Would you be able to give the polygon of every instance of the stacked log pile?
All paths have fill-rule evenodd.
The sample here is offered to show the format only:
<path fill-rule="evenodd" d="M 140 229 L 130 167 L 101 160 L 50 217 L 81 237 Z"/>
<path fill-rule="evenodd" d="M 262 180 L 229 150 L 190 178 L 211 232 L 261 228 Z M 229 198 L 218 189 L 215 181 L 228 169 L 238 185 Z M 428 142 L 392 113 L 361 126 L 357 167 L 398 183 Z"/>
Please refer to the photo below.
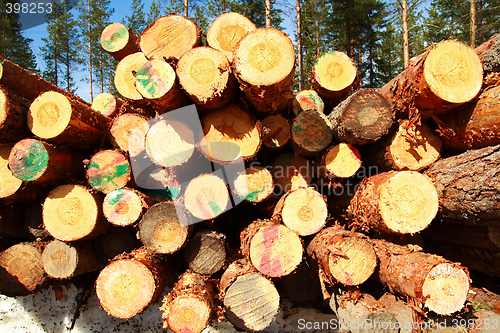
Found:
<path fill-rule="evenodd" d="M 484 55 L 496 40 L 473 49 L 457 41 L 444 41 L 433 45 L 411 61 L 408 68 L 380 89 L 359 89 L 358 69 L 344 53 L 332 51 L 319 56 L 310 75 L 311 89 L 292 94 L 295 60 L 294 46 L 287 35 L 273 28 L 258 28 L 241 14 L 225 13 L 212 23 L 202 47 L 202 32 L 195 22 L 177 14 L 159 18 L 138 36 L 119 23 L 110 25 L 102 33 L 101 46 L 119 61 L 114 81 L 121 98 L 103 93 L 90 104 L 4 59 L 0 61 L 0 237 L 19 243 L 0 252 L 0 292 L 9 296 L 24 295 L 55 281 L 87 273 L 95 278 L 96 297 L 109 316 L 128 319 L 157 301 L 167 283 L 174 288 L 162 301 L 164 325 L 175 332 L 200 332 L 212 321 L 225 317 L 239 329 L 254 331 L 268 328 L 279 309 L 280 297 L 319 305 L 323 296 L 344 325 L 356 321 L 379 320 L 400 324 L 424 321 L 428 314 L 463 316 L 467 309 L 472 274 L 500 277 L 500 116 L 498 83 Z M 424 241 L 420 245 L 405 239 L 416 234 Z M 374 297 L 379 290 L 387 292 L 383 297 Z"/>

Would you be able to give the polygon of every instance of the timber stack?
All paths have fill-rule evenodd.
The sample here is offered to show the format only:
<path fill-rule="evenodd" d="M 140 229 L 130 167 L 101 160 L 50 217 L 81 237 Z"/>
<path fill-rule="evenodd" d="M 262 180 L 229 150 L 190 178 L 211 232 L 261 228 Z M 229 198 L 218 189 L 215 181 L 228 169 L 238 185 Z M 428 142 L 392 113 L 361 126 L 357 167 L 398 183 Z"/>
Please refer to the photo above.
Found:
<path fill-rule="evenodd" d="M 260 28 L 238 13 L 224 13 L 212 23 L 205 37 L 194 21 L 179 15 L 160 17 L 139 35 L 115 22 L 102 31 L 101 46 L 118 61 L 114 83 L 120 97 L 102 93 L 91 104 L 4 59 L 0 61 L 0 238 L 16 242 L 0 251 L 0 293 L 10 296 L 26 295 L 55 281 L 86 274 L 95 278 L 95 293 L 101 307 L 111 316 L 128 320 L 150 306 L 158 306 L 163 313 L 163 325 L 175 332 L 201 332 L 214 320 L 227 319 L 239 329 L 250 331 L 263 330 L 272 323 L 284 298 L 314 306 L 326 299 L 341 323 L 378 319 L 393 323 L 423 322 L 431 315 L 467 317 L 468 295 L 475 277 L 500 280 L 500 75 L 491 64 L 496 38 L 474 49 L 454 40 L 439 41 L 411 60 L 407 69 L 379 89 L 359 89 L 359 70 L 346 54 L 334 50 L 318 56 L 310 76 L 311 89 L 292 93 L 296 54 L 290 37 L 275 28 Z"/>

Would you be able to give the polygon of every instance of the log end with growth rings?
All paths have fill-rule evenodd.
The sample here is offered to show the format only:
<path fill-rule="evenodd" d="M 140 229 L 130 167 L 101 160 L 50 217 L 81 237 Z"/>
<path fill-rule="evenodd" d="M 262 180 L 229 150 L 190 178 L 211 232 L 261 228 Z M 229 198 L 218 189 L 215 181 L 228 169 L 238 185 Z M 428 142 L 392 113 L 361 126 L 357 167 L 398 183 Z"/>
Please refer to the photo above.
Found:
<path fill-rule="evenodd" d="M 330 147 L 324 155 L 323 160 L 324 167 L 327 175 L 331 178 L 347 178 L 355 175 L 361 166 L 362 163 L 361 156 L 358 149 L 354 145 L 343 143 Z"/>
<path fill-rule="evenodd" d="M 67 97 L 60 93 L 51 91 L 42 94 L 32 102 L 28 115 L 28 126 L 33 133 L 40 138 L 47 139 L 54 138 L 63 132 L 69 124 L 72 116 L 72 106 Z"/>
<path fill-rule="evenodd" d="M 100 44 L 104 50 L 110 53 L 114 53 L 120 51 L 125 48 L 129 41 L 130 37 L 130 33 L 127 27 L 120 23 L 112 23 L 107 26 L 102 32 L 100 38 Z"/>
<path fill-rule="evenodd" d="M 111 94 L 107 93 L 101 93 L 94 98 L 91 105 L 92 109 L 103 114 L 108 117 L 113 117 L 118 111 L 117 98 Z"/>
<path fill-rule="evenodd" d="M 265 147 L 272 149 L 277 149 L 281 148 L 287 144 L 291 137 L 290 124 L 286 118 L 281 115 L 272 115 L 268 116 L 261 121 L 263 134 L 262 138 L 262 142 Z"/>
<path fill-rule="evenodd" d="M 346 90 L 352 86 L 355 82 L 357 77 L 357 70 L 351 59 L 344 53 L 337 51 L 330 51 L 332 52 L 323 53 L 316 61 L 314 65 L 313 78 L 313 87 L 317 85 L 321 94 L 328 98 L 331 97 L 341 97 L 345 94 Z"/>
<path fill-rule="evenodd" d="M 141 52 L 137 52 L 129 55 L 124 58 L 117 64 L 114 77 L 114 83 L 117 90 L 122 96 L 126 98 L 131 100 L 136 101 L 143 99 L 142 95 L 137 91 L 135 83 L 135 74 L 148 60 L 145 55 Z"/>
<path fill-rule="evenodd" d="M 310 89 L 301 91 L 296 94 L 292 103 L 292 110 L 296 116 L 300 114 L 300 112 L 305 111 L 313 110 L 324 114 L 324 108 L 325 106 L 323 101 L 315 90 Z"/>
<path fill-rule="evenodd" d="M 14 175 L 8 166 L 9 162 L 9 158 L 11 151 L 13 147 L 8 145 L 0 144 L 0 198 L 6 198 L 14 194 L 22 187 L 23 181 Z"/>
<path fill-rule="evenodd" d="M 131 167 L 127 158 L 120 152 L 116 150 L 103 150 L 93 155 L 88 164 L 86 172 L 89 185 L 95 190 L 100 191 L 107 194 L 117 189 L 123 188 L 131 179 Z"/>
<path fill-rule="evenodd" d="M 122 188 L 109 192 L 106 196 L 103 203 L 103 212 L 108 221 L 113 224 L 119 226 L 124 226 L 131 225 L 139 220 L 143 212 L 147 207 L 147 205 L 144 201 L 143 196 L 134 190 L 125 188 Z"/>
<path fill-rule="evenodd" d="M 116 117 L 113 121 L 113 123 L 110 129 L 111 142 L 114 147 L 128 153 L 132 157 L 138 156 L 141 152 L 145 151 L 146 143 L 146 133 L 148 132 L 149 128 L 148 118 L 139 114 L 131 113 L 126 113 Z"/>
<path fill-rule="evenodd" d="M 274 183 L 271 172 L 267 169 L 261 166 L 254 166 L 248 168 L 242 173 L 237 176 L 234 183 L 234 190 L 238 196 L 242 199 L 253 203 L 257 203 L 262 201 L 269 197 L 273 193 L 274 187 Z"/>
<path fill-rule="evenodd" d="M 227 186 L 224 180 L 215 175 L 209 174 L 202 174 L 189 182 L 184 195 L 185 208 L 194 216 L 200 219 L 205 220 L 213 219 L 225 211 L 229 203 L 229 195 Z"/>

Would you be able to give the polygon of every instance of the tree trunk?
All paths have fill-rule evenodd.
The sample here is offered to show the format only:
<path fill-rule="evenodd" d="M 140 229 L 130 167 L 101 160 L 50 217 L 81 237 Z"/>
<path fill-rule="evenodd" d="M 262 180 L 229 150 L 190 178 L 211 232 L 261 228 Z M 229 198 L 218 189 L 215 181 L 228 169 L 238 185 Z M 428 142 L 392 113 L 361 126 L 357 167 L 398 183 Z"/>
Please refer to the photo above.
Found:
<path fill-rule="evenodd" d="M 471 0 L 470 3 L 470 46 L 475 49 L 476 31 L 476 2 L 475 0 Z"/>
<path fill-rule="evenodd" d="M 275 221 L 265 220 L 257 220 L 249 225 L 240 235 L 242 254 L 251 261 L 252 265 L 261 273 L 266 276 L 273 278 L 285 276 L 293 272 L 298 266 L 302 260 L 303 250 L 301 240 L 297 234 L 285 226 Z"/>
<path fill-rule="evenodd" d="M 431 180 L 426 176 L 414 171 L 391 171 L 381 173 L 363 180 L 351 202 L 348 210 L 352 225 L 366 231 L 372 229 L 379 232 L 383 232 L 400 234 L 415 233 L 424 229 L 429 225 L 436 215 L 439 207 L 439 201 L 438 194 Z"/>
<path fill-rule="evenodd" d="M 190 269 L 194 272 L 208 277 L 220 271 L 226 263 L 226 248 L 225 235 L 208 230 L 201 230 L 191 237 L 184 251 L 184 259 Z"/>
<path fill-rule="evenodd" d="M 121 61 L 124 57 L 136 52 L 139 52 L 138 38 L 139 36 L 133 32 L 121 23 L 110 23 L 102 32 L 100 38 L 100 43 L 103 49 L 109 53 L 112 57 L 118 61 Z"/>
<path fill-rule="evenodd" d="M 448 111 L 472 100 L 477 96 L 482 86 L 483 74 L 481 63 L 477 55 L 472 48 L 460 42 L 452 40 L 446 40 L 426 48 L 425 52 L 411 59 L 406 69 L 380 89 L 380 93 L 391 103 L 395 111 L 415 117 L 424 110 L 428 110 L 437 115 Z"/>
<path fill-rule="evenodd" d="M 88 41 L 88 54 L 89 78 L 90 98 L 91 103 L 93 100 L 93 59 L 92 40 L 91 36 L 92 32 L 91 25 L 91 4 L 90 0 L 87 0 L 87 13 L 86 13 L 88 20 L 88 32 L 87 30 L 88 36 L 87 35 Z"/>
<path fill-rule="evenodd" d="M 301 7 L 300 0 L 296 0 L 296 14 L 297 30 L 296 35 L 297 33 L 297 50 L 298 56 L 297 63 L 298 61 L 299 83 L 299 91 L 302 91 L 304 88 L 304 83 L 303 60 L 302 41 L 302 37 L 301 26 L 302 28 L 301 19 Z"/>
<path fill-rule="evenodd" d="M 149 129 L 149 123 L 150 117 L 137 113 L 126 113 L 118 115 L 114 118 L 109 131 L 111 139 L 111 143 L 113 147 L 127 153 L 132 157 L 136 157 L 145 152 L 146 146 L 146 135 Z"/>
<path fill-rule="evenodd" d="M 246 169 L 235 178 L 233 191 L 238 197 L 254 204 L 262 202 L 267 199 L 272 195 L 274 188 L 274 181 L 271 172 L 266 168 L 256 165 L 258 166 L 253 166 Z"/>
<path fill-rule="evenodd" d="M 316 235 L 307 248 L 308 255 L 318 263 L 318 272 L 322 288 L 324 298 L 328 298 L 329 295 L 325 287 L 325 282 L 330 285 L 337 282 L 349 286 L 355 286 L 363 283 L 373 274 L 377 265 L 377 259 L 372 246 L 365 235 L 363 234 L 345 230 L 337 226 L 326 228 Z"/>
<path fill-rule="evenodd" d="M 304 188 L 302 187 L 284 194 L 276 205 L 273 214 L 273 219 L 279 219 L 289 228 L 302 236 L 312 235 L 318 232 L 325 224 L 328 217 L 326 198 L 313 188 Z"/>
<path fill-rule="evenodd" d="M 187 210 L 196 218 L 202 220 L 209 220 L 218 216 L 226 210 L 230 204 L 229 199 L 229 195 L 227 185 L 224 180 L 213 174 L 202 174 L 189 182 L 184 194 L 184 203 Z"/>
<path fill-rule="evenodd" d="M 292 42 L 288 36 L 279 30 L 272 28 L 262 28 L 253 31 L 241 39 L 234 49 L 234 55 L 233 64 L 236 76 L 247 99 L 259 112 L 266 113 L 277 113 L 286 109 L 291 98 L 291 90 L 295 68 L 295 51 Z"/>
<path fill-rule="evenodd" d="M 111 316 L 122 319 L 128 319 L 136 315 L 158 299 L 170 275 L 175 274 L 175 272 L 165 270 L 161 262 L 156 258 L 146 249 L 143 247 L 128 254 L 125 253 L 114 258 L 100 273 L 95 283 L 96 295 L 101 307 Z"/>
<path fill-rule="evenodd" d="M 487 73 L 496 72 L 500 72 L 500 58 L 499 54 L 500 42 L 500 34 L 496 33 L 498 34 L 493 35 L 489 40 L 478 46 L 475 50 L 479 57 L 483 65 L 483 70 Z"/>
<path fill-rule="evenodd" d="M 402 0 L 401 4 L 402 6 L 402 18 L 403 34 L 403 38 L 404 68 L 407 68 L 409 64 L 409 39 L 408 18 L 408 9 L 407 0 Z"/>
<path fill-rule="evenodd" d="M 337 140 L 355 145 L 361 145 L 376 141 L 388 133 L 394 121 L 394 112 L 385 98 L 373 89 L 365 89 L 356 92 L 350 96 L 333 109 L 329 116 L 333 129 L 334 135 Z"/>
<path fill-rule="evenodd" d="M 136 88 L 136 80 L 135 75 L 140 68 L 149 61 L 148 60 L 143 52 L 137 52 L 129 55 L 124 58 L 117 64 L 114 76 L 114 83 L 117 90 L 123 97 L 131 101 L 133 105 L 144 104 L 143 98 Z"/>
<path fill-rule="evenodd" d="M 228 104 L 236 95 L 236 91 L 237 85 L 229 62 L 223 53 L 210 47 L 196 47 L 186 52 L 179 60 L 176 71 L 180 84 L 194 103 L 205 109 L 218 109 Z"/>
<path fill-rule="evenodd" d="M 156 59 L 163 60 L 174 59 L 179 60 L 183 54 L 194 47 L 202 45 L 201 34 L 201 29 L 196 25 L 194 21 L 187 18 L 187 15 L 183 16 L 177 15 L 169 15 L 157 19 L 141 33 L 139 45 L 142 51 L 148 59 Z"/>
<path fill-rule="evenodd" d="M 340 144 L 329 147 L 319 160 L 316 167 L 318 171 L 316 173 L 318 177 L 328 178 L 330 180 L 338 182 L 342 179 L 348 178 L 354 176 L 362 165 L 361 155 L 356 147 L 350 144 L 340 143 Z"/>
<path fill-rule="evenodd" d="M 324 113 L 325 104 L 321 98 L 315 90 L 308 89 L 310 90 L 302 90 L 297 93 L 294 98 L 292 105 L 292 110 L 296 117 L 303 111 L 307 111 L 311 110 L 319 112 Z"/>
<path fill-rule="evenodd" d="M 265 16 L 266 18 L 266 28 L 271 28 L 271 0 L 265 0 L 266 10 Z"/>
<path fill-rule="evenodd" d="M 293 145 L 297 154 L 308 156 L 313 156 L 319 154 L 331 144 L 334 134 L 333 126 L 328 117 L 319 112 L 311 110 L 302 112 L 294 118 L 291 130 Z"/>
<path fill-rule="evenodd" d="M 244 16 L 235 12 L 229 12 L 221 15 L 214 20 L 210 26 L 207 33 L 206 38 L 208 46 L 221 51 L 226 56 L 231 64 L 234 56 L 233 51 L 238 42 L 251 31 L 257 29 L 254 23 Z"/>
<path fill-rule="evenodd" d="M 88 183 L 94 190 L 103 192 L 105 194 L 124 187 L 131 181 L 131 166 L 126 156 L 117 150 L 102 150 L 95 154 L 94 154 L 86 165 L 86 174 Z"/>
<path fill-rule="evenodd" d="M 68 145 L 80 150 L 94 150 L 102 143 L 108 130 L 110 119 L 99 113 L 92 110 L 88 104 L 84 104 L 75 99 L 71 99 L 64 95 L 53 91 L 42 93 L 31 105 L 28 115 L 28 126 L 35 135 L 42 139 L 59 144 Z"/>
<path fill-rule="evenodd" d="M 3 141 L 16 142 L 31 135 L 31 133 L 27 125 L 27 116 L 29 108 L 28 102 L 20 97 L 10 92 L 0 85 L 0 139 Z"/>
<path fill-rule="evenodd" d="M 103 203 L 103 211 L 104 215 L 111 224 L 118 226 L 126 226 L 135 224 L 149 208 L 156 203 L 153 197 L 132 188 L 122 188 L 109 192 L 106 196 Z"/>
<path fill-rule="evenodd" d="M 414 300 L 417 306 L 424 307 L 441 315 L 448 315 L 461 310 L 464 305 L 469 288 L 469 277 L 466 269 L 439 256 L 422 252 L 418 246 L 410 245 L 404 246 L 396 245 L 387 241 L 372 239 L 372 243 L 380 263 L 378 272 L 378 276 L 382 284 L 386 286 L 392 291 L 397 292 Z"/>
<path fill-rule="evenodd" d="M 433 164 L 424 174 L 434 182 L 439 197 L 440 213 L 443 218 L 450 219 L 460 223 L 473 224 L 491 221 L 498 221 L 500 217 L 500 188 L 498 184 L 498 179 L 500 159 L 500 145 L 471 150 L 459 155 L 442 159 Z"/>
<path fill-rule="evenodd" d="M 172 291 L 163 299 L 163 303 L 160 309 L 163 313 L 163 327 L 168 328 L 175 333 L 182 333 L 186 332 L 201 333 L 210 323 L 215 316 L 215 306 L 213 302 L 214 293 L 211 283 L 205 278 L 199 274 L 188 271 L 179 277 L 177 284 L 173 287 Z"/>
<path fill-rule="evenodd" d="M 84 239 L 92 239 L 105 232 L 108 224 L 102 213 L 102 196 L 93 192 L 81 185 L 62 185 L 51 191 L 47 197 L 43 205 L 43 220 L 46 231 L 56 239 L 69 242 Z"/>

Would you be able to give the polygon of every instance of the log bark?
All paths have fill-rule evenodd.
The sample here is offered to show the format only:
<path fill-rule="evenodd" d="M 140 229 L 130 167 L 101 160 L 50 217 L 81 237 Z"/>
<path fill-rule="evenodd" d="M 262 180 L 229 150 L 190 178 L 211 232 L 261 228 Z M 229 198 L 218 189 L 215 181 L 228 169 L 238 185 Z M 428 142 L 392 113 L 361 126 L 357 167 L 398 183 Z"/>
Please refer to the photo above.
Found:
<path fill-rule="evenodd" d="M 103 206 L 103 211 L 104 215 L 110 223 L 119 226 L 126 226 L 135 224 L 151 206 L 153 206 L 156 202 L 152 196 L 131 188 L 121 188 L 109 192 L 104 199 Z"/>
<path fill-rule="evenodd" d="M 378 299 L 378 303 L 382 305 L 385 309 L 394 315 L 398 322 L 400 330 L 398 331 L 401 333 L 411 333 L 415 331 L 413 328 L 415 323 L 417 323 L 419 318 L 417 313 L 406 303 L 402 300 L 397 298 L 394 294 L 390 293 L 386 293 Z"/>
<path fill-rule="evenodd" d="M 302 236 L 312 235 L 318 232 L 326 223 L 328 216 L 326 198 L 313 188 L 299 188 L 293 191 L 288 192 L 281 197 L 274 210 L 273 215 L 273 219 L 279 219 L 289 228 Z"/>
<path fill-rule="evenodd" d="M 60 149 L 43 141 L 29 138 L 17 142 L 13 147 L 10 153 L 8 166 L 14 176 L 25 182 L 35 182 L 39 184 L 50 185 L 56 185 L 83 180 L 85 171 L 83 163 L 84 155 L 73 151 Z"/>
<path fill-rule="evenodd" d="M 436 221 L 421 233 L 424 240 L 430 240 L 434 242 L 440 242 L 442 241 L 455 244 L 459 247 L 461 245 L 476 247 L 487 249 L 494 251 L 500 251 L 500 226 L 492 226 L 464 225 L 452 223 L 439 223 Z"/>
<path fill-rule="evenodd" d="M 27 116 L 29 108 L 28 102 L 24 99 L 10 92 L 0 85 L 0 140 L 5 141 L 16 142 L 31 135 L 31 133 L 27 125 Z"/>
<path fill-rule="evenodd" d="M 96 237 L 100 234 L 104 233 L 109 224 L 105 219 L 102 213 L 102 196 L 93 192 L 81 185 L 62 185 L 52 190 L 44 201 L 43 208 L 43 220 L 46 231 L 56 239 L 64 241 L 74 241 L 82 239 L 91 239 Z"/>
<path fill-rule="evenodd" d="M 358 84 L 358 78 L 357 69 L 351 59 L 344 53 L 336 51 L 330 51 L 320 55 L 315 62 L 313 70 L 311 71 L 309 80 L 313 89 L 329 104 L 334 106 L 347 97 L 352 89 L 356 89 Z"/>
<path fill-rule="evenodd" d="M 425 52 L 411 59 L 408 67 L 401 73 L 380 89 L 380 93 L 391 103 L 396 111 L 405 114 L 409 113 L 411 117 L 420 113 L 418 109 L 431 110 L 435 114 L 443 113 L 470 101 L 478 95 L 482 85 L 483 75 L 481 61 L 472 48 L 460 42 L 452 40 L 447 40 L 429 46 Z"/>
<path fill-rule="evenodd" d="M 141 33 L 139 45 L 142 51 L 148 59 L 153 58 L 163 60 L 174 59 L 179 60 L 184 53 L 193 48 L 202 44 L 201 35 L 201 29 L 196 25 L 194 21 L 180 15 L 171 15 L 161 17 L 157 19 Z"/>
<path fill-rule="evenodd" d="M 380 263 L 378 273 L 378 277 L 383 285 L 389 287 L 390 291 L 395 291 L 414 300 L 418 306 L 425 307 L 434 312 L 441 315 L 447 315 L 459 311 L 463 308 L 469 288 L 469 279 L 467 270 L 459 265 L 451 262 L 437 255 L 422 252 L 420 247 L 412 245 L 402 246 L 394 244 L 384 240 L 371 240 Z"/>
<path fill-rule="evenodd" d="M 64 95 L 55 91 L 49 91 L 38 96 L 33 102 L 30 107 L 27 120 L 28 126 L 33 133 L 40 138 L 57 144 L 68 145 L 80 150 L 94 150 L 102 143 L 108 130 L 111 119 L 93 110 L 88 104 L 82 103 L 75 99 L 71 99 Z"/>
<path fill-rule="evenodd" d="M 200 333 L 209 325 L 211 320 L 215 317 L 215 306 L 213 300 L 213 288 L 210 282 L 205 278 L 199 274 L 188 271 L 180 276 L 178 281 L 169 294 L 164 297 L 162 306 L 159 308 L 163 313 L 163 327 L 171 329 L 175 333 L 182 333 L 187 332 Z"/>
<path fill-rule="evenodd" d="M 254 23 L 244 16 L 235 12 L 228 12 L 219 16 L 213 21 L 208 30 L 206 37 L 207 42 L 209 46 L 222 52 L 231 63 L 234 57 L 233 50 L 241 39 L 249 33 L 257 29 Z"/>
<path fill-rule="evenodd" d="M 324 113 L 325 106 L 323 101 L 315 90 L 310 89 L 308 90 L 303 90 L 297 93 L 294 98 L 292 104 L 292 110 L 296 117 L 303 111 L 315 111 L 320 113 Z"/>
<path fill-rule="evenodd" d="M 366 281 L 374 272 L 377 265 L 377 259 L 374 250 L 367 237 L 363 234 L 345 230 L 337 226 L 326 228 L 316 235 L 307 247 L 307 252 L 310 257 L 318 263 L 318 272 L 322 288 L 324 298 L 328 298 L 329 295 L 325 287 L 325 282 L 329 285 L 338 282 L 347 286 L 353 286 L 358 285 Z"/>
<path fill-rule="evenodd" d="M 302 260 L 303 250 L 301 239 L 297 234 L 287 227 L 274 221 L 266 220 L 257 220 L 249 225 L 240 235 L 241 247 L 242 254 L 251 261 L 252 265 L 261 273 L 266 276 L 273 278 L 282 277 L 290 274 L 296 269 Z"/>
<path fill-rule="evenodd" d="M 0 253 L 0 293 L 9 296 L 22 296 L 27 295 L 44 285 L 47 280 L 47 276 L 43 268 L 41 253 L 46 244 L 45 242 L 33 242 L 31 243 L 19 243 L 8 248 Z"/>
<path fill-rule="evenodd" d="M 306 158 L 290 153 L 285 153 L 278 156 L 272 165 L 272 171 L 273 177 L 278 193 L 286 193 L 297 189 L 301 187 L 308 187 L 311 183 L 314 176 L 314 171 L 312 166 Z"/>
<path fill-rule="evenodd" d="M 86 174 L 88 183 L 94 190 L 103 192 L 105 195 L 115 190 L 125 187 L 131 181 L 131 166 L 126 156 L 117 150 L 102 150 L 93 155 L 86 165 Z"/>
<path fill-rule="evenodd" d="M 117 90 L 123 97 L 131 101 L 133 105 L 145 104 L 142 95 L 137 91 L 135 83 L 136 81 L 135 75 L 140 68 L 149 61 L 148 60 L 143 52 L 137 52 L 129 55 L 124 58 L 117 64 L 114 76 L 114 83 Z"/>
<path fill-rule="evenodd" d="M 186 188 L 184 195 L 184 201 L 186 209 L 195 217 L 201 220 L 209 220 L 218 216 L 228 208 L 229 204 L 229 194 L 227 186 L 224 180 L 213 174 L 203 174 L 190 181 Z"/>
<path fill-rule="evenodd" d="M 69 244 L 58 240 L 53 240 L 47 244 L 42 253 L 42 259 L 43 267 L 48 276 L 57 279 L 66 279 L 86 273 L 97 271 L 103 268 L 105 265 L 97 259 L 96 255 L 93 252 L 92 245 L 88 243 Z"/>
<path fill-rule="evenodd" d="M 233 64 L 236 76 L 247 99 L 253 107 L 260 112 L 265 113 L 275 113 L 286 109 L 292 96 L 291 89 L 295 68 L 295 54 L 292 42 L 287 35 L 273 28 L 260 28 L 251 32 L 240 40 L 234 50 L 234 57 Z"/>
<path fill-rule="evenodd" d="M 362 145 L 379 140 L 382 136 L 386 135 L 393 124 L 395 115 L 394 111 L 382 95 L 372 89 L 364 89 L 356 92 L 350 96 L 333 109 L 329 116 L 333 129 L 334 137 L 339 141 L 356 145 Z"/>
<path fill-rule="evenodd" d="M 165 285 L 168 278 L 173 272 L 165 270 L 162 263 L 156 258 L 145 248 L 140 248 L 129 254 L 125 254 L 115 257 L 100 273 L 95 283 L 96 295 L 102 308 L 111 316 L 123 319 L 128 319 L 136 315 L 144 310 L 148 306 L 156 301 L 160 295 Z"/>
<path fill-rule="evenodd" d="M 289 121 L 283 116 L 278 114 L 279 115 L 271 115 L 266 117 L 261 121 L 262 129 L 262 142 L 263 146 L 272 150 L 276 150 L 284 147 L 289 141 L 291 137 L 291 129 Z"/>
<path fill-rule="evenodd" d="M 230 63 L 224 54 L 218 50 L 207 46 L 205 47 L 196 47 L 186 52 L 179 60 L 176 71 L 180 84 L 194 103 L 200 106 L 204 109 L 212 110 L 221 108 L 229 103 L 236 95 L 236 81 L 231 68 Z"/>
<path fill-rule="evenodd" d="M 130 253 L 141 245 L 136 236 L 136 230 L 131 227 L 118 227 L 110 226 L 105 233 L 99 236 L 93 241 L 94 245 L 94 252 L 101 262 L 106 263 L 122 253 Z"/>
<path fill-rule="evenodd" d="M 415 233 L 425 229 L 431 222 L 437 214 L 439 206 L 438 193 L 430 178 L 415 171 L 389 171 L 364 179 L 358 188 L 355 195 L 351 201 L 348 210 L 352 225 L 366 231 L 372 229 L 379 232 L 383 232 L 400 234 Z"/>
<path fill-rule="evenodd" d="M 433 164 L 424 174 L 432 180 L 439 196 L 440 215 L 444 218 L 467 224 L 474 224 L 489 221 L 499 221 L 500 190 L 497 181 L 499 172 L 500 154 L 500 145 L 469 151 L 462 154 L 442 159 Z"/>
<path fill-rule="evenodd" d="M 296 153 L 307 156 L 313 156 L 319 154 L 327 148 L 333 140 L 334 132 L 333 126 L 328 117 L 316 111 L 302 111 L 298 116 L 294 118 L 291 129 L 292 139 Z"/>
<path fill-rule="evenodd" d="M 226 256 L 227 258 L 226 248 L 225 235 L 209 230 L 201 230 L 190 238 L 184 251 L 184 260 L 188 265 L 190 270 L 204 276 L 210 276 L 221 270 L 226 263 Z"/>
<path fill-rule="evenodd" d="M 488 73 L 489 72 L 500 72 L 500 58 L 499 54 L 500 42 L 499 35 L 498 33 L 494 35 L 487 41 L 475 48 L 475 51 L 478 55 L 481 62 L 483 66 L 483 70 Z"/>
<path fill-rule="evenodd" d="M 112 57 L 118 61 L 131 54 L 139 51 L 138 39 L 138 35 L 134 33 L 124 25 L 120 23 L 110 23 L 102 32 L 100 38 L 100 43 L 102 48 L 109 53 Z"/>
<path fill-rule="evenodd" d="M 137 113 L 125 113 L 115 117 L 109 131 L 111 139 L 111 143 L 113 147 L 129 154 L 129 156 L 134 157 L 138 156 L 146 150 L 146 134 L 149 129 L 149 123 L 150 117 L 145 116 Z"/>
<path fill-rule="evenodd" d="M 234 188 L 233 192 L 241 199 L 255 204 L 264 201 L 272 195 L 274 188 L 274 181 L 271 172 L 267 169 L 261 166 L 253 166 L 246 169 L 236 177 L 234 184 Z"/>
<path fill-rule="evenodd" d="M 183 212 L 183 210 L 178 204 L 171 201 L 165 201 L 156 204 L 149 208 L 143 216 L 138 225 L 139 231 L 138 236 L 141 241 L 149 250 L 157 253 L 168 254 L 176 252 L 186 244 L 190 230 L 190 216 Z"/>
<path fill-rule="evenodd" d="M 248 331 L 254 331 L 263 330 L 271 324 L 279 309 L 280 296 L 274 284 L 267 279 L 262 275 L 254 271 L 249 263 L 244 261 L 238 261 L 232 263 L 220 278 L 220 298 L 224 304 L 226 311 L 226 318 L 234 325 L 238 328 Z"/>
<path fill-rule="evenodd" d="M 232 104 L 218 110 L 211 112 L 202 119 L 202 125 L 204 136 L 199 145 L 200 151 L 212 161 L 221 164 L 225 164 L 236 161 L 242 158 L 247 161 L 255 157 L 261 146 L 261 123 L 255 119 L 252 114 L 248 112 L 236 105 Z"/>
<path fill-rule="evenodd" d="M 358 149 L 354 145 L 343 143 L 329 147 L 319 160 L 316 166 L 317 170 L 316 175 L 319 177 L 327 178 L 333 181 L 337 181 L 354 176 L 362 165 L 362 160 Z"/>

